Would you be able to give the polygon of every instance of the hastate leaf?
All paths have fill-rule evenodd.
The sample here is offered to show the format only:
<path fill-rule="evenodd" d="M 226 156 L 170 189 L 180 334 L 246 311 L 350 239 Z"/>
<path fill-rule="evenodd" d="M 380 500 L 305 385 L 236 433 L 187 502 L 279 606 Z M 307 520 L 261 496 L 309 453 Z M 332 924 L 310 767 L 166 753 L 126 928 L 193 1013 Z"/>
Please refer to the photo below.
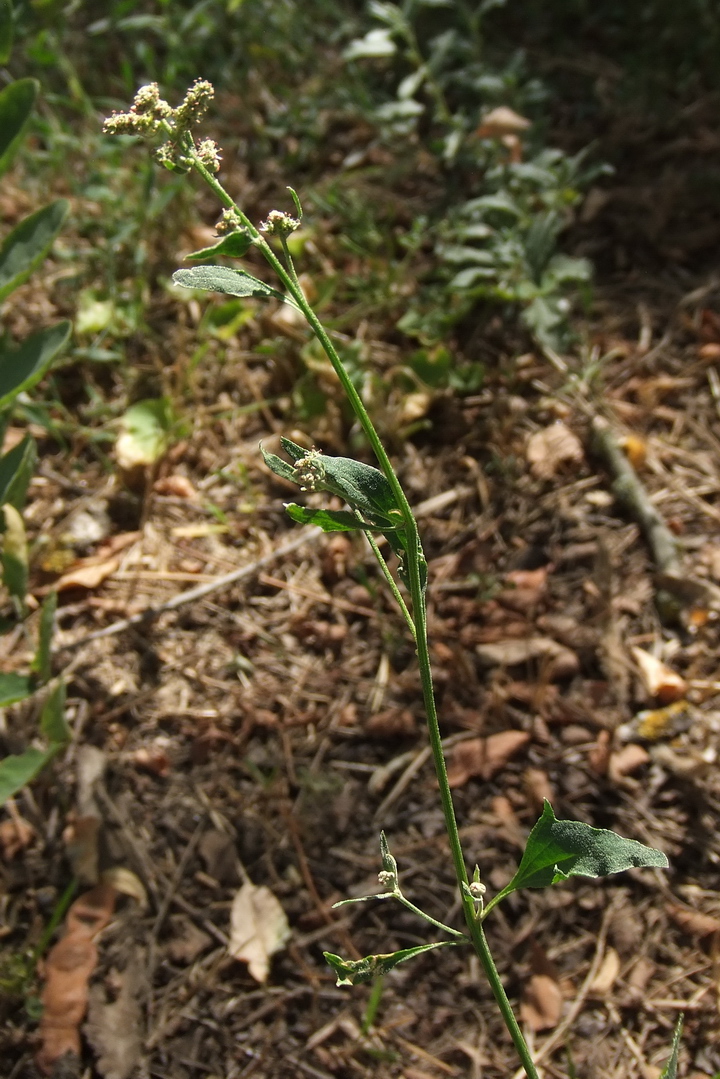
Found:
<path fill-rule="evenodd" d="M 68 214 L 69 206 L 67 200 L 59 199 L 23 219 L 6 237 L 0 249 L 0 301 L 4 300 L 12 291 L 29 278 L 48 252 L 55 238 L 59 232 Z"/>
<path fill-rule="evenodd" d="M 171 278 L 175 284 L 186 288 L 217 292 L 223 294 L 240 297 L 251 297 L 263 299 L 274 298 L 294 305 L 293 301 L 277 290 L 245 271 L 221 266 L 213 265 L 177 270 Z"/>
<path fill-rule="evenodd" d="M 71 332 L 71 323 L 65 320 L 38 332 L 25 339 L 17 348 L 0 351 L 0 409 L 14 400 L 20 392 L 25 392 L 34 386 L 43 376 L 56 356 L 66 344 Z"/>
<path fill-rule="evenodd" d="M 542 815 L 531 831 L 518 870 L 513 878 L 495 900 L 521 888 L 536 888 L 548 886 L 575 876 L 596 878 L 624 871 L 631 868 L 646 867 L 668 868 L 667 858 L 662 852 L 633 840 L 627 840 L 609 830 L 595 828 L 581 822 L 556 819 L 550 803 L 545 801 Z"/>
<path fill-rule="evenodd" d="M 223 255 L 232 258 L 241 258 L 246 254 L 253 242 L 253 238 L 247 229 L 240 228 L 222 237 L 219 242 L 209 247 L 187 254 L 186 259 L 192 261 L 198 261 Z"/>
<path fill-rule="evenodd" d="M 53 743 L 48 748 L 43 750 L 33 747 L 29 748 L 19 755 L 11 755 L 0 761 L 0 806 L 34 779 L 38 774 L 52 759 L 60 747 L 58 743 Z"/>
<path fill-rule="evenodd" d="M 324 958 L 333 969 L 337 977 L 337 986 L 362 984 L 388 972 L 400 963 L 426 952 L 442 947 L 457 946 L 461 941 L 441 941 L 384 954 L 370 955 L 356 961 L 346 961 L 332 953 L 324 952 Z"/>
<path fill-rule="evenodd" d="M 15 672 L 0 673 L 0 708 L 4 708 L 27 698 L 35 691 L 35 680 L 27 675 L 21 675 Z"/>

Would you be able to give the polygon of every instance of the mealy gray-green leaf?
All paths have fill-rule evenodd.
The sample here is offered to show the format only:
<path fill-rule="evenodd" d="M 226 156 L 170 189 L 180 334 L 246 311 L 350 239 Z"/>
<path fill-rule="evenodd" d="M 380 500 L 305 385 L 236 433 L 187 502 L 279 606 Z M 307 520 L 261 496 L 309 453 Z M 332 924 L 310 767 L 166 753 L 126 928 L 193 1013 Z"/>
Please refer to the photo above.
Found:
<path fill-rule="evenodd" d="M 187 254 L 186 259 L 192 261 L 197 261 L 215 257 L 220 255 L 233 258 L 240 258 L 244 256 L 252 245 L 252 237 L 246 228 L 240 228 L 224 236 L 215 245 Z"/>
<path fill-rule="evenodd" d="M 457 941 L 442 941 L 400 950 L 390 953 L 368 956 L 356 961 L 346 961 L 332 953 L 324 952 L 324 957 L 337 975 L 337 986 L 346 985 L 356 985 L 371 981 L 379 975 L 383 975 L 399 964 L 421 954 L 441 947 L 454 946 L 463 942 Z"/>
<path fill-rule="evenodd" d="M 17 348 L 0 350 L 0 409 L 15 399 L 19 393 L 27 391 L 41 379 L 54 359 L 66 344 L 72 328 L 70 321 L 63 321 L 38 332 L 25 339 Z"/>
<path fill-rule="evenodd" d="M 268 452 L 261 445 L 260 447 L 263 458 L 266 465 L 274 474 L 291 483 L 297 484 L 294 467 L 276 455 Z"/>
<path fill-rule="evenodd" d="M 33 78 L 24 78 L 11 83 L 0 92 L 0 175 L 7 171 L 20 145 L 25 127 L 32 113 L 40 84 Z"/>
<path fill-rule="evenodd" d="M 247 272 L 227 267 L 212 265 L 214 266 L 200 266 L 176 271 L 172 276 L 173 283 L 186 288 L 210 291 L 238 297 L 249 297 L 265 299 L 274 298 L 284 302 L 294 303 L 291 299 Z"/>
<path fill-rule="evenodd" d="M 636 867 L 650 867 L 667 868 L 669 862 L 662 852 L 633 840 L 627 840 L 609 830 L 594 828 L 582 822 L 557 820 L 549 802 L 545 801 L 542 815 L 531 831 L 518 869 L 514 877 L 497 898 L 524 887 L 534 888 L 543 887 L 565 880 L 572 876 L 601 877 Z"/>
<path fill-rule="evenodd" d="M 68 214 L 69 205 L 66 200 L 60 199 L 42 208 L 19 222 L 6 237 L 0 249 L 0 301 L 4 300 L 12 291 L 29 278 L 48 252 L 55 238 L 59 232 Z"/>

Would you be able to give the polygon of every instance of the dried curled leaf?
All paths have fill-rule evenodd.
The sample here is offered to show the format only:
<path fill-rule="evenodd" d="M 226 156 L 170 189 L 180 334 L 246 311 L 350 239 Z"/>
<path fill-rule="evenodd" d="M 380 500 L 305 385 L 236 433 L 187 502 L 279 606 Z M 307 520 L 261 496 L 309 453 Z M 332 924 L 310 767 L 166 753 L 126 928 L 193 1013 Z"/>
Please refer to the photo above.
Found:
<path fill-rule="evenodd" d="M 50 951 L 45 964 L 45 984 L 41 997 L 43 1012 L 40 1024 L 41 1048 L 36 1058 L 37 1066 L 44 1075 L 51 1075 L 56 1061 L 69 1053 L 79 1057 L 80 1051 L 79 1029 L 87 1008 L 89 980 L 95 968 L 97 960 L 96 935 L 108 924 L 113 913 L 116 893 L 114 888 L 102 883 L 77 899 L 69 908 L 66 918 L 66 933 Z"/>
<path fill-rule="evenodd" d="M 267 886 L 257 886 L 248 881 L 236 892 L 231 911 L 231 927 L 229 952 L 232 957 L 248 964 L 249 972 L 256 981 L 264 983 L 269 975 L 270 957 L 283 947 L 290 935 L 290 928 L 285 914 L 278 900 Z"/>

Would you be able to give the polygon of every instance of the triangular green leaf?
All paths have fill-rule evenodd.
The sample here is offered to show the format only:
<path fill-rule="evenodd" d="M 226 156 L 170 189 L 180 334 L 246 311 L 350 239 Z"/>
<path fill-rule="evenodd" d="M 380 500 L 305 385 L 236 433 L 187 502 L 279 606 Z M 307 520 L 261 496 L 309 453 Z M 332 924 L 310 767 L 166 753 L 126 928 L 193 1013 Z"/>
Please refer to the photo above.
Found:
<path fill-rule="evenodd" d="M 0 673 L 0 707 L 4 708 L 27 698 L 35 691 L 35 680 L 31 677 L 13 672 Z"/>
<path fill-rule="evenodd" d="M 624 839 L 612 831 L 594 828 L 582 822 L 557 820 L 549 802 L 545 801 L 542 815 L 531 831 L 517 872 L 511 881 L 496 897 L 495 902 L 509 893 L 525 887 L 536 888 L 548 886 L 573 876 L 598 877 L 609 875 L 635 867 L 650 867 L 667 868 L 669 862 L 662 852 L 633 840 Z"/>
<path fill-rule="evenodd" d="M 14 81 L 0 92 L 0 175 L 7 171 L 19 147 L 24 129 L 31 115 L 39 87 L 38 82 L 30 77 Z"/>
<path fill-rule="evenodd" d="M 233 258 L 239 258 L 245 255 L 253 242 L 253 238 L 247 229 L 240 228 L 222 237 L 215 245 L 196 251 L 185 256 L 187 260 L 198 261 L 222 255 Z"/>
<path fill-rule="evenodd" d="M 9 59 L 11 53 L 13 40 L 13 21 L 12 8 L 10 0 L 0 0 L 0 64 L 6 64 Z"/>
<path fill-rule="evenodd" d="M 281 436 L 280 441 L 283 449 L 295 464 L 296 463 L 306 457 L 309 451 L 305 448 L 295 443 L 291 440 L 284 436 Z"/>
<path fill-rule="evenodd" d="M 0 761 L 0 806 L 34 779 L 37 775 L 52 759 L 61 747 L 57 742 L 43 750 L 31 747 L 21 754 L 9 756 Z"/>
<path fill-rule="evenodd" d="M 34 440 L 30 435 L 26 435 L 20 442 L 0 458 L 0 506 L 9 503 L 19 510 L 23 507 L 27 488 L 32 477 L 37 455 L 36 446 Z"/>
<path fill-rule="evenodd" d="M 66 687 L 64 682 L 60 681 L 50 692 L 43 706 L 40 719 L 40 728 L 43 735 L 49 742 L 64 745 L 71 739 L 71 733 L 65 718 Z"/>
<path fill-rule="evenodd" d="M 265 451 L 261 444 L 260 447 L 264 462 L 269 469 L 275 474 L 281 478 L 291 483 L 297 483 L 294 467 L 276 455 Z"/>
<path fill-rule="evenodd" d="M 223 294 L 241 297 L 252 297 L 265 299 L 272 298 L 295 305 L 291 299 L 269 285 L 245 271 L 216 265 L 212 266 L 200 266 L 176 271 L 172 276 L 173 283 L 186 288 L 218 292 Z"/>
<path fill-rule="evenodd" d="M 420 954 L 442 947 L 457 946 L 462 941 L 441 941 L 433 943 L 400 950 L 391 953 L 368 956 L 356 961 L 346 961 L 332 953 L 324 952 L 324 957 L 337 975 L 337 986 L 346 985 L 356 985 L 374 980 L 376 976 L 385 974 L 399 964 Z"/>
<path fill-rule="evenodd" d="M 677 1068 L 681 1037 L 683 1028 L 684 1016 L 681 1014 L 678 1018 L 674 1032 L 670 1056 L 661 1074 L 660 1079 L 677 1079 Z"/>
<path fill-rule="evenodd" d="M 15 289 L 27 280 L 46 255 L 63 224 L 68 213 L 69 205 L 66 200 L 60 199 L 44 207 L 22 220 L 7 236 L 0 249 L 0 302 Z"/>
<path fill-rule="evenodd" d="M 18 347 L 0 352 L 0 408 L 15 399 L 19 393 L 27 391 L 41 379 L 54 359 L 67 342 L 72 328 L 70 321 L 64 321 L 42 330 L 25 339 Z"/>
<path fill-rule="evenodd" d="M 37 677 L 40 684 L 47 682 L 51 675 L 51 649 L 55 615 L 57 607 L 57 592 L 52 591 L 46 598 L 41 608 L 37 651 L 31 665 L 31 670 Z"/>
<path fill-rule="evenodd" d="M 290 517 L 296 522 L 302 524 L 312 524 L 321 528 L 325 533 L 353 531 L 364 529 L 370 531 L 369 526 L 365 525 L 349 511 L 336 511 L 320 509 L 313 509 L 289 502 L 285 508 Z"/>

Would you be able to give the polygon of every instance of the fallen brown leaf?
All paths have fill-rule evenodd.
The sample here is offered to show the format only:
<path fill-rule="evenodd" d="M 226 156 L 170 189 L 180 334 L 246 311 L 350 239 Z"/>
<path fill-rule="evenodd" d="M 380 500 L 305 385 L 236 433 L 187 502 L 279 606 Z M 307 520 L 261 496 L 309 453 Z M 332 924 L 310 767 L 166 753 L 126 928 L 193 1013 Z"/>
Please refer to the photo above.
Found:
<path fill-rule="evenodd" d="M 114 557 L 97 563 L 96 559 L 84 559 L 77 562 L 73 568 L 61 576 L 54 586 L 58 592 L 74 588 L 94 589 L 117 570 L 120 564 L 120 559 Z"/>
<path fill-rule="evenodd" d="M 636 743 L 629 743 L 621 749 L 610 754 L 607 769 L 607 774 L 611 781 L 619 784 L 624 777 L 631 775 L 649 762 L 650 758 L 649 754 L 643 747 Z"/>
<path fill-rule="evenodd" d="M 256 981 L 263 983 L 268 979 L 271 956 L 283 947 L 290 935 L 290 928 L 285 914 L 278 900 L 267 886 L 257 886 L 248 881 L 237 891 L 232 905 L 229 953 L 233 958 L 247 963 L 250 974 Z"/>
<path fill-rule="evenodd" d="M 16 810 L 15 815 L 10 819 L 3 820 L 0 824 L 0 846 L 3 858 L 8 861 L 14 858 L 31 843 L 35 835 L 35 830 L 32 825 L 19 815 Z"/>
<path fill-rule="evenodd" d="M 525 984 L 520 1005 L 521 1019 L 535 1032 L 539 1032 L 552 1029 L 557 1026 L 561 1016 L 563 999 L 560 988 L 556 980 L 546 974 L 532 974 Z"/>
<path fill-rule="evenodd" d="M 563 422 L 556 422 L 550 426 L 534 433 L 527 442 L 526 456 L 533 475 L 539 479 L 550 479 L 555 476 L 561 465 L 582 461 L 584 456 L 581 441 Z"/>
<path fill-rule="evenodd" d="M 475 738 L 457 743 L 453 748 L 448 760 L 448 779 L 451 787 L 463 786 L 472 776 L 479 776 L 487 781 L 503 769 L 510 759 L 522 749 L 530 740 L 530 736 L 526 731 L 510 730 L 483 738 Z"/>
<path fill-rule="evenodd" d="M 158 494 L 191 500 L 195 498 L 197 493 L 191 481 L 185 476 L 178 474 L 173 474 L 157 480 L 153 486 L 153 490 Z"/>
<path fill-rule="evenodd" d="M 714 933 L 720 933 L 720 918 L 673 904 L 668 904 L 666 908 L 669 915 L 678 926 L 687 933 L 700 937 L 704 937 Z"/>
<path fill-rule="evenodd" d="M 42 1044 L 35 1060 L 42 1074 L 51 1075 L 56 1061 L 69 1053 L 79 1057 L 80 1051 L 79 1028 L 86 1011 L 88 999 L 88 983 L 97 962 L 97 949 L 93 939 L 109 922 L 114 909 L 115 889 L 102 883 L 77 899 L 67 911 L 65 935 L 50 951 L 45 962 L 45 983 L 41 996 L 43 1011 L 39 1027 Z"/>
<path fill-rule="evenodd" d="M 135 954 L 124 970 L 115 980 L 115 1000 L 109 1001 L 103 986 L 95 985 L 90 990 L 87 1022 L 84 1027 L 84 1031 L 97 1056 L 96 1067 L 103 1079 L 129 1079 L 141 1059 L 143 1027 L 141 1001 L 144 988 L 143 965 Z"/>
<path fill-rule="evenodd" d="M 589 988 L 589 994 L 598 997 L 605 997 L 612 989 L 620 972 L 621 965 L 618 953 L 612 948 L 608 948 L 598 971 Z"/>
<path fill-rule="evenodd" d="M 505 666 L 510 667 L 535 661 L 544 661 L 547 665 L 547 676 L 552 679 L 570 677 L 578 671 L 579 663 L 577 655 L 567 647 L 560 645 L 551 638 L 535 636 L 522 639 L 505 639 L 492 644 L 476 644 L 476 653 L 483 666 Z"/>
<path fill-rule="evenodd" d="M 631 651 L 639 670 L 643 684 L 648 694 L 661 704 L 666 705 L 674 702 L 685 696 L 688 688 L 687 684 L 682 677 L 650 653 L 638 647 L 633 647 Z"/>

